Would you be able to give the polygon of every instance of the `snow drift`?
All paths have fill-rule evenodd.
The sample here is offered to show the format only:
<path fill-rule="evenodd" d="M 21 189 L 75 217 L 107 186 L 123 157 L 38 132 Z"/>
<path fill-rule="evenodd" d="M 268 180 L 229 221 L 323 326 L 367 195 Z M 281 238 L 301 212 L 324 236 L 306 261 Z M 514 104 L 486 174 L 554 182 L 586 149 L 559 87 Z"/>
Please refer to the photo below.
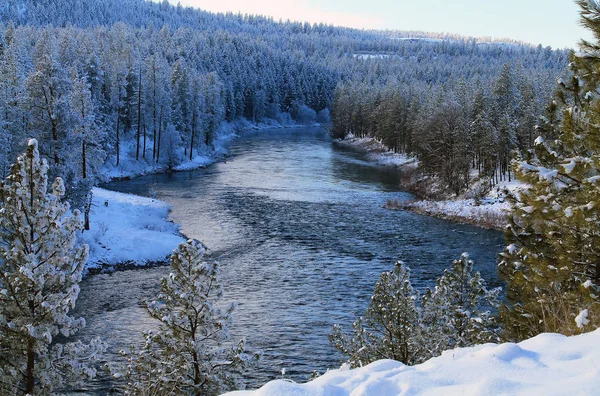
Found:
<path fill-rule="evenodd" d="M 354 396 L 363 395 L 383 396 L 390 395 L 496 395 L 500 394 L 521 395 L 597 395 L 600 388 L 600 329 L 590 333 L 571 337 L 554 334 L 543 334 L 520 343 L 486 344 L 468 348 L 461 348 L 444 352 L 441 356 L 415 366 L 407 366 L 393 360 L 380 360 L 362 368 L 351 370 L 344 368 L 330 371 L 313 381 L 303 384 L 298 384 L 284 380 L 271 381 L 256 391 L 241 391 L 229 393 L 228 396 L 256 396 L 285 395 L 304 396 L 333 395 L 337 396 L 350 395 Z"/>

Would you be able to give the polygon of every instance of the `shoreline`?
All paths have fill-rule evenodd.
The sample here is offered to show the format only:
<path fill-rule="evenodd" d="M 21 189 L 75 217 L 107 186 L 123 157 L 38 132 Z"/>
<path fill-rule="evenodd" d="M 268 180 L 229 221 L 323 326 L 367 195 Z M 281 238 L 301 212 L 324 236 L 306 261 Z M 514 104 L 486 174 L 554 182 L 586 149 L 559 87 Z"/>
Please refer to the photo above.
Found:
<path fill-rule="evenodd" d="M 406 210 L 414 213 L 438 218 L 460 224 L 467 224 L 486 229 L 502 231 L 508 223 L 508 218 L 510 211 L 510 206 L 501 199 L 499 191 L 495 194 L 491 192 L 478 203 L 474 198 L 461 198 L 442 200 L 430 200 L 415 196 L 416 200 L 404 201 L 388 201 L 383 207 L 390 210 Z M 357 138 L 352 136 L 342 140 L 336 140 L 335 143 L 347 147 L 353 148 L 367 154 L 367 160 L 383 166 L 394 166 L 408 170 L 415 170 L 418 166 L 418 160 L 403 154 L 395 153 L 373 138 Z"/>
<path fill-rule="evenodd" d="M 107 176 L 107 180 L 100 184 L 107 184 L 113 181 L 118 181 L 131 180 L 140 177 L 159 174 L 170 173 L 187 172 L 204 168 L 227 159 L 228 151 L 226 147 L 230 144 L 245 131 L 253 131 L 287 129 L 292 129 L 326 127 L 325 125 L 319 123 L 305 124 L 291 124 L 287 125 L 279 123 L 275 120 L 268 120 L 265 122 L 255 123 L 245 120 L 241 120 L 230 123 L 225 123 L 220 127 L 221 132 L 218 139 L 211 150 L 202 150 L 191 160 L 187 159 L 172 167 L 165 165 L 153 164 L 146 162 L 145 166 L 139 162 L 134 164 L 128 163 L 130 170 L 122 164 L 118 166 L 112 164 L 104 165 L 104 172 Z M 127 152 L 123 152 L 126 158 Z"/>
<path fill-rule="evenodd" d="M 399 202 L 395 201 L 387 202 L 384 208 L 391 210 L 404 210 L 421 215 L 425 215 L 453 222 L 453 223 L 470 225 L 485 229 L 503 231 L 508 223 L 509 210 L 505 207 L 493 204 L 476 205 L 474 200 L 450 200 L 442 201 L 416 200 L 414 201 L 405 201 Z M 459 209 L 458 202 L 462 202 L 467 201 Z M 454 206 L 453 210 L 448 208 Z"/>

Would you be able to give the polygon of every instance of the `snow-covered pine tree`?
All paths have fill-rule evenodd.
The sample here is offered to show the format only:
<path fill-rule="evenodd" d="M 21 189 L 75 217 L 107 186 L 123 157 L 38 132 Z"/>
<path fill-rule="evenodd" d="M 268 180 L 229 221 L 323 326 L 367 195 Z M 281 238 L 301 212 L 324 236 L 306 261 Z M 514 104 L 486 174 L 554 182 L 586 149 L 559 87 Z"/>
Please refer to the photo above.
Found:
<path fill-rule="evenodd" d="M 75 306 L 84 264 L 88 255 L 88 245 L 76 245 L 76 233 L 83 228 L 78 210 L 70 213 L 69 203 L 60 201 L 66 190 L 60 177 L 54 182 L 52 195 L 47 192 L 47 182 L 48 162 L 39 157 L 37 140 L 29 139 L 26 153 L 20 156 L 0 190 L 2 205 L 0 212 L 0 394 L 48 394 L 54 389 L 81 379 L 93 377 L 96 371 L 90 365 L 103 350 L 103 346 L 97 339 L 88 345 L 78 342 L 65 344 L 56 342 L 57 337 L 68 337 L 86 325 L 84 319 L 69 317 L 69 311 Z"/>
<path fill-rule="evenodd" d="M 349 336 L 344 334 L 340 325 L 335 325 L 329 339 L 334 347 L 348 357 L 348 363 L 353 367 L 360 367 L 380 359 L 393 359 L 410 365 L 418 363 L 429 357 L 423 354 L 421 319 L 420 311 L 416 305 L 418 295 L 410 283 L 410 270 L 400 260 L 392 271 L 382 273 L 380 278 L 376 285 L 370 304 L 364 316 L 353 323 L 353 333 Z"/>
<path fill-rule="evenodd" d="M 249 358 L 244 352 L 244 344 L 243 340 L 232 347 L 223 346 L 223 342 L 229 339 L 228 328 L 234 308 L 234 303 L 224 309 L 218 308 L 219 300 L 222 296 L 222 289 L 218 279 L 218 263 L 206 263 L 203 259 L 205 248 L 198 242 L 191 240 L 181 244 L 171 257 L 172 273 L 162 280 L 161 291 L 156 301 L 147 301 L 146 306 L 151 316 L 160 321 L 159 330 L 145 333 L 146 342 L 142 349 L 122 352 L 128 361 L 125 376 L 127 380 L 126 394 L 137 395 L 151 394 L 155 395 L 178 394 L 212 395 L 231 387 L 235 384 L 236 372 L 242 369 Z"/>
<path fill-rule="evenodd" d="M 556 98 L 549 106 L 540 126 L 543 136 L 536 139 L 533 151 L 519 154 L 513 165 L 518 179 L 528 184 L 530 188 L 510 196 L 513 214 L 506 232 L 507 245 L 499 267 L 508 284 L 508 302 L 502 313 L 508 338 L 520 340 L 545 332 L 557 332 L 569 335 L 598 327 L 600 322 L 600 188 L 600 55 L 600 6 L 596 1 L 579 1 L 583 24 L 594 33 L 595 42 L 581 42 L 581 51 L 571 54 L 571 79 L 559 81 L 560 88 Z"/>
<path fill-rule="evenodd" d="M 445 350 L 482 343 L 499 341 L 500 330 L 493 312 L 499 306 L 498 297 L 500 289 L 488 290 L 485 282 L 478 273 L 472 274 L 473 263 L 465 252 L 438 281 L 434 290 L 428 289 L 422 300 L 410 284 L 410 271 L 402 262 L 398 262 L 392 271 L 384 272 L 377 283 L 369 306 L 364 316 L 353 323 L 353 331 L 351 335 L 344 334 L 340 325 L 335 325 L 329 339 L 334 347 L 347 356 L 350 367 L 359 367 L 380 359 L 393 359 L 409 365 L 414 365 L 441 354 Z"/>
<path fill-rule="evenodd" d="M 488 342 L 500 342 L 500 330 L 494 311 L 498 309 L 500 288 L 488 290 L 485 280 L 481 278 L 479 271 L 473 274 L 473 262 L 469 258 L 468 254 L 463 253 L 460 259 L 453 261 L 451 268 L 444 271 L 443 275 L 437 281 L 437 285 L 433 290 L 428 289 L 423 297 L 423 324 L 427 328 L 425 345 L 429 348 L 428 355 L 436 356 L 447 350 L 459 347 L 465 347 Z"/>

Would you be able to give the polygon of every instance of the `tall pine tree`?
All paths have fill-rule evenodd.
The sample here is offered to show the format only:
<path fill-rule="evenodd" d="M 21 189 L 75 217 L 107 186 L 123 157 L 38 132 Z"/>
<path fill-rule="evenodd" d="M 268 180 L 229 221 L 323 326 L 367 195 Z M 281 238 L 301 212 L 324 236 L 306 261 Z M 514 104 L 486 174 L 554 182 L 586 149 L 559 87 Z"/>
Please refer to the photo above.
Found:
<path fill-rule="evenodd" d="M 218 263 L 206 263 L 203 259 L 205 248 L 198 242 L 192 240 L 181 244 L 171 257 L 172 273 L 162 280 L 161 290 L 157 301 L 147 302 L 146 306 L 149 314 L 160 322 L 158 331 L 145 333 L 146 343 L 142 349 L 131 353 L 122 351 L 129 361 L 125 375 L 127 381 L 126 394 L 174 394 L 213 395 L 232 387 L 236 380 L 235 373 L 243 367 L 247 359 L 243 340 L 231 348 L 222 344 L 229 338 L 228 327 L 231 323 L 231 314 L 235 307 L 232 303 L 224 309 L 218 307 L 219 300 L 222 296 L 222 289 L 218 279 Z"/>
<path fill-rule="evenodd" d="M 513 165 L 518 179 L 528 184 L 530 188 L 510 196 L 513 214 L 506 232 L 507 247 L 502 255 L 500 269 L 508 283 L 508 301 L 502 313 L 508 338 L 522 339 L 544 332 L 556 332 L 572 334 L 598 327 L 600 323 L 600 217 L 600 88 L 600 6 L 594 1 L 579 1 L 583 25 L 594 33 L 595 42 L 581 41 L 581 51 L 571 54 L 571 78 L 567 81 L 560 80 L 557 98 L 548 106 L 547 115 L 540 126 L 543 135 L 537 138 L 532 151 L 519 154 Z"/>
<path fill-rule="evenodd" d="M 50 394 L 53 389 L 74 381 L 95 376 L 95 369 L 88 365 L 104 348 L 97 339 L 88 346 L 81 343 L 57 343 L 57 338 L 68 337 L 86 325 L 84 319 L 69 316 L 69 311 L 74 307 L 78 294 L 84 264 L 88 255 L 87 245 L 76 246 L 76 235 L 82 228 L 82 222 L 76 209 L 71 215 L 69 204 L 60 200 L 65 191 L 62 179 L 57 178 L 53 185 L 51 195 L 47 191 L 48 162 L 40 158 L 36 139 L 30 139 L 26 153 L 19 157 L 10 174 L 0 189 L 2 208 L 0 212 L 0 394 Z"/>

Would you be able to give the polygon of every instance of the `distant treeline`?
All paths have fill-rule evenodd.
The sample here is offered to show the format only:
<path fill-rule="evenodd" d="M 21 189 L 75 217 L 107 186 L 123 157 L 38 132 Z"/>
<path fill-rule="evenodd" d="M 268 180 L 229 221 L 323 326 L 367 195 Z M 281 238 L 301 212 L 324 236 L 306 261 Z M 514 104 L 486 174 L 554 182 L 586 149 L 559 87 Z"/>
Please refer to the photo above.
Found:
<path fill-rule="evenodd" d="M 276 22 L 267 17 L 214 13 L 141 0 L 35 0 L 8 0 L 0 8 L 0 168 L 4 175 L 29 136 L 39 138 L 41 153 L 51 161 L 51 176 L 62 175 L 67 184 L 69 199 L 79 208 L 89 201 L 89 187 L 103 178 L 106 166 L 122 166 L 130 164 L 172 166 L 211 147 L 222 121 L 277 119 L 284 123 L 294 119 L 300 122 L 327 121 L 338 85 L 334 115 L 336 135 L 342 136 L 349 132 L 378 137 L 397 150 L 418 154 L 426 165 L 426 145 L 437 144 L 422 134 L 415 127 L 429 130 L 422 116 L 427 113 L 429 122 L 441 112 L 460 112 L 459 123 L 470 123 L 476 111 L 485 113 L 480 122 L 488 122 L 499 131 L 499 119 L 510 124 L 512 130 L 525 130 L 537 112 L 566 63 L 566 52 L 508 42 L 488 43 L 473 39 L 400 32 L 374 32 L 295 22 Z M 475 160 L 483 172 L 489 172 L 490 162 L 502 163 L 515 138 L 508 143 L 493 143 L 505 138 L 502 131 L 489 144 L 503 145 L 502 158 L 485 158 L 479 151 Z M 505 79 L 510 88 L 501 110 L 491 110 L 491 103 L 497 103 L 495 83 Z M 457 155 L 453 148 L 452 156 L 471 159 L 468 155 Z M 499 115 L 510 107 L 510 115 Z M 501 75 L 503 65 L 509 65 Z"/>

